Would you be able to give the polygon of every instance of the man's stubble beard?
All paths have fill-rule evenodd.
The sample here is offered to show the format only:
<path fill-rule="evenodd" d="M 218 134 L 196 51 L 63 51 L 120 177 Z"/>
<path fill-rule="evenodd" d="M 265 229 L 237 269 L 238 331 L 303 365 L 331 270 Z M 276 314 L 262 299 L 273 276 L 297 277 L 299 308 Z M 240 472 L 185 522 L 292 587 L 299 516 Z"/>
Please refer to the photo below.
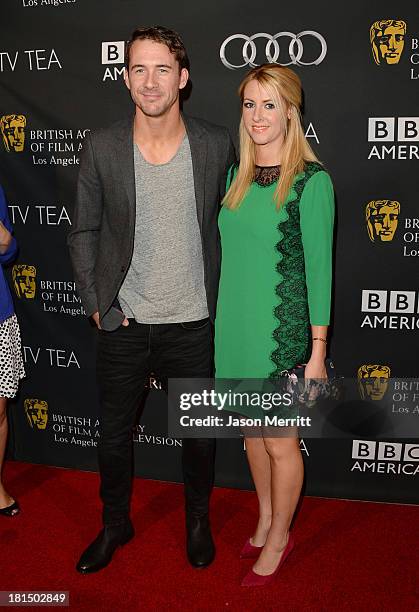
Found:
<path fill-rule="evenodd" d="M 163 105 L 159 107 L 157 104 L 154 108 L 147 107 L 142 104 L 141 101 L 137 101 L 134 99 L 135 104 L 145 116 L 150 117 L 159 117 L 163 116 L 170 111 L 170 110 L 179 98 L 178 95 L 168 102 L 163 103 Z"/>

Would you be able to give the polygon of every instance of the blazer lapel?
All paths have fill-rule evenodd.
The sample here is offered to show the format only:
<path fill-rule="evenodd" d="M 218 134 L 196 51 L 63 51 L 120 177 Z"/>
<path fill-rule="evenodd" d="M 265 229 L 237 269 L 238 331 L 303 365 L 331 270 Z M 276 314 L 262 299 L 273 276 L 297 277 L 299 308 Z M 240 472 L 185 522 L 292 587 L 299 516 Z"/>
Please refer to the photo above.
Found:
<path fill-rule="evenodd" d="M 205 200 L 205 182 L 207 154 L 207 140 L 205 131 L 190 117 L 182 115 L 189 141 L 191 153 L 193 169 L 195 194 L 197 214 L 199 225 L 202 233 L 202 225 Z"/>
<path fill-rule="evenodd" d="M 115 140 L 115 151 L 120 174 L 124 185 L 130 206 L 130 216 L 133 221 L 135 217 L 136 200 L 135 183 L 134 161 L 133 122 L 132 117 L 119 127 Z"/>

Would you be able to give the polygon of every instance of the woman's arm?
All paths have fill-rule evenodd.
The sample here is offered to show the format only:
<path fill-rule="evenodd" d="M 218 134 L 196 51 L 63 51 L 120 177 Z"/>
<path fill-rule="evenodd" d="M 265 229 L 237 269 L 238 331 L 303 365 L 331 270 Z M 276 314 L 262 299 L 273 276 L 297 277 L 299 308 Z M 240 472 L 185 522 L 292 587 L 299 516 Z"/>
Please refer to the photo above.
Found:
<path fill-rule="evenodd" d="M 328 326 L 313 325 L 311 326 L 312 338 L 312 349 L 310 358 L 306 365 L 305 374 L 305 378 L 327 378 L 326 370 L 324 362 L 326 357 L 327 341 L 327 336 Z"/>
<path fill-rule="evenodd" d="M 300 203 L 300 221 L 304 254 L 309 309 L 312 337 L 312 350 L 305 372 L 306 378 L 327 378 L 324 362 L 326 356 L 328 327 L 330 320 L 331 287 L 332 283 L 332 259 L 334 208 L 334 197 L 333 188 L 329 175 L 323 171 L 319 171 L 309 180 L 304 189 Z"/>
<path fill-rule="evenodd" d="M 12 235 L 4 225 L 0 219 L 0 254 L 5 254 L 8 249 L 12 240 Z"/>
<path fill-rule="evenodd" d="M 0 264 L 8 263 L 9 261 L 13 259 L 17 251 L 17 244 L 15 239 L 12 234 L 12 227 L 9 219 L 6 200 L 3 190 L 0 185 Z"/>

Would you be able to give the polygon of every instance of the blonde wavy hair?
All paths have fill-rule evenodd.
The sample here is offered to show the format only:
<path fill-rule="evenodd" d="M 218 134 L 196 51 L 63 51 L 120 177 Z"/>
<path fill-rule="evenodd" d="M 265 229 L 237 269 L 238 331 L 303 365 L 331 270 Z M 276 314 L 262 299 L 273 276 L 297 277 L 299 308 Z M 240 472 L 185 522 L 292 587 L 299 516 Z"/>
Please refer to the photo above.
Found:
<path fill-rule="evenodd" d="M 239 86 L 238 93 L 243 105 L 245 87 L 251 80 L 256 80 L 267 92 L 281 113 L 284 127 L 284 138 L 281 156 L 281 170 L 274 196 L 278 210 L 285 201 L 296 175 L 304 171 L 305 162 L 318 160 L 306 139 L 302 127 L 300 110 L 302 98 L 302 89 L 300 79 L 296 73 L 288 68 L 271 64 L 265 64 L 251 70 L 245 77 Z M 240 152 L 240 161 L 237 173 L 228 190 L 222 202 L 227 208 L 234 209 L 239 207 L 254 178 L 255 171 L 256 145 L 246 130 L 242 116 L 239 128 Z"/>

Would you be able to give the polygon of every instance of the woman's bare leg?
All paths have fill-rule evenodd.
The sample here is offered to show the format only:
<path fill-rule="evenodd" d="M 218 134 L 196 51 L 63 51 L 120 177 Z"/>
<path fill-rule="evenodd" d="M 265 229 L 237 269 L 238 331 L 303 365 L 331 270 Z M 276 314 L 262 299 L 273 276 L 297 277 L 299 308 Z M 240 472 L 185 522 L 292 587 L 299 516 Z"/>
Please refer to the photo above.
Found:
<path fill-rule="evenodd" d="M 8 506 L 12 504 L 14 500 L 8 494 L 5 490 L 3 486 L 1 477 L 4 457 L 5 453 L 7 439 L 8 429 L 7 414 L 6 410 L 7 402 L 7 398 L 3 397 L 0 397 L 0 509 Z"/>
<path fill-rule="evenodd" d="M 271 484 L 272 521 L 265 545 L 258 559 L 253 568 L 256 573 L 263 575 L 269 575 L 276 569 L 288 540 L 288 532 L 300 495 L 303 481 L 304 469 L 298 437 L 277 437 L 275 438 L 264 438 L 264 444 L 270 460 Z"/>
<path fill-rule="evenodd" d="M 271 472 L 270 459 L 268 454 L 262 437 L 245 437 L 247 456 L 251 472 L 257 493 L 259 505 L 259 517 L 256 529 L 251 539 L 251 543 L 255 546 L 264 546 L 267 535 L 271 526 L 272 515 L 271 492 Z"/>

